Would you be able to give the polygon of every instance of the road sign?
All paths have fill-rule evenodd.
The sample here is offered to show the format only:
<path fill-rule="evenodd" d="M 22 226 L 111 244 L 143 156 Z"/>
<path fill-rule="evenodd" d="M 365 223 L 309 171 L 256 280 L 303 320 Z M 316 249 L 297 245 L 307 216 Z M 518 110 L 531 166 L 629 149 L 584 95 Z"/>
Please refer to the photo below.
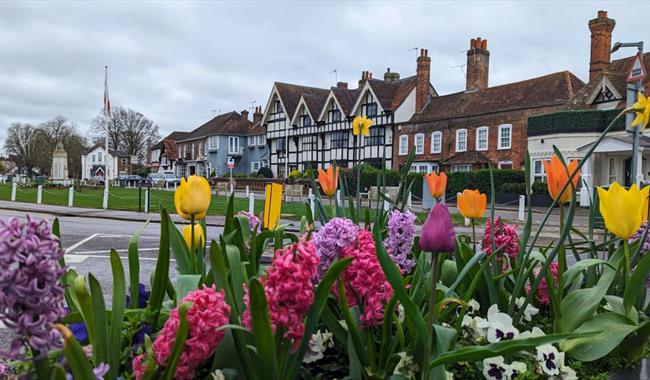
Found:
<path fill-rule="evenodd" d="M 233 169 L 235 167 L 235 163 L 233 158 L 228 158 L 227 166 L 229 169 Z"/>
<path fill-rule="evenodd" d="M 639 52 L 635 57 L 633 63 L 626 81 L 630 83 L 638 81 L 643 81 L 647 76 L 647 70 L 644 64 L 642 57 Z"/>

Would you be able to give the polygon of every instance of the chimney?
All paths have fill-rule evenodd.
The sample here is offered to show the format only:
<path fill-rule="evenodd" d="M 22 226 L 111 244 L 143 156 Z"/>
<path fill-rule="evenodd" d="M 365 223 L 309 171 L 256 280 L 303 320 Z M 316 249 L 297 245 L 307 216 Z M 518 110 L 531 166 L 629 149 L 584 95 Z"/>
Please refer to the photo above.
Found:
<path fill-rule="evenodd" d="M 417 59 L 417 67 L 416 72 L 417 76 L 416 81 L 416 112 L 421 112 L 429 100 L 430 90 L 430 66 L 431 60 L 428 56 L 428 49 L 420 49 L 420 55 Z"/>
<path fill-rule="evenodd" d="M 343 90 L 347 90 L 348 88 L 348 83 L 346 82 L 337 82 L 336 87 L 339 89 Z"/>
<path fill-rule="evenodd" d="M 397 81 L 401 78 L 400 77 L 399 73 L 390 71 L 390 68 L 387 68 L 387 70 L 384 75 L 384 81 L 387 82 L 392 82 Z"/>
<path fill-rule="evenodd" d="M 241 113 L 242 118 L 246 120 L 248 120 L 248 115 L 249 111 L 247 110 L 242 110 Z"/>
<path fill-rule="evenodd" d="M 368 71 L 362 71 L 362 75 L 361 78 L 358 83 L 359 87 L 359 88 L 363 86 L 363 82 L 371 78 L 372 76 L 372 74 Z"/>
<path fill-rule="evenodd" d="M 591 34 L 591 52 L 589 74 L 589 80 L 593 79 L 610 63 L 611 47 L 611 42 L 612 32 L 615 26 L 615 20 L 608 18 L 607 11 L 599 10 L 597 16 L 597 18 L 590 20 L 588 24 Z"/>
<path fill-rule="evenodd" d="M 466 89 L 467 91 L 471 90 L 484 89 L 488 87 L 489 67 L 489 52 L 487 49 L 487 40 L 482 40 L 479 36 L 475 39 L 470 39 L 470 47 L 467 53 L 467 60 Z"/>
<path fill-rule="evenodd" d="M 260 123 L 263 117 L 262 107 L 261 106 L 257 106 L 253 115 L 253 121 L 254 125 Z"/>

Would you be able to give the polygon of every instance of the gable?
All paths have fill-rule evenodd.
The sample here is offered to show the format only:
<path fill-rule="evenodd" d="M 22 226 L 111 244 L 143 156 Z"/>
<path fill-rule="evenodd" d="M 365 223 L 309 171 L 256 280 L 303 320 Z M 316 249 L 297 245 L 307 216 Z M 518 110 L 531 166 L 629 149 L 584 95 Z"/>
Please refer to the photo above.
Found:
<path fill-rule="evenodd" d="M 594 105 L 622 100 L 623 98 L 622 94 L 618 91 L 610 79 L 606 75 L 601 77 L 600 82 L 593 90 L 588 99 L 586 104 L 592 104 Z"/>
<path fill-rule="evenodd" d="M 317 120 L 320 121 L 324 121 L 332 103 L 333 101 L 336 105 L 336 107 L 341 111 L 342 115 L 344 112 L 336 96 L 335 95 L 333 90 L 330 90 L 330 92 L 325 102 L 319 115 Z"/>

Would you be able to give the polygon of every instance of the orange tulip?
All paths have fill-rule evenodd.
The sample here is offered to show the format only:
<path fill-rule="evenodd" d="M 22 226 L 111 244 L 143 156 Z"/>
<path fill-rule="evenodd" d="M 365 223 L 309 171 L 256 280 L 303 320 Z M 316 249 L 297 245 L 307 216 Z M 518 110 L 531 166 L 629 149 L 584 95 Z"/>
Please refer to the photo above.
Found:
<path fill-rule="evenodd" d="M 474 219 L 482 217 L 486 209 L 487 203 L 487 199 L 486 194 L 481 193 L 477 190 L 471 190 L 465 189 L 462 193 L 458 195 L 457 199 L 457 203 L 459 211 L 464 217 L 470 219 Z"/>
<path fill-rule="evenodd" d="M 339 168 L 332 165 L 330 165 L 326 171 L 320 168 L 318 170 L 318 182 L 320 183 L 323 193 L 329 196 L 333 196 L 336 192 L 338 184 Z"/>
<path fill-rule="evenodd" d="M 447 175 L 443 172 L 439 174 L 433 172 L 428 174 L 426 173 L 424 177 L 427 183 L 429 190 L 431 194 L 434 198 L 438 199 L 442 198 L 445 193 L 446 189 L 447 181 Z"/>
<path fill-rule="evenodd" d="M 544 167 L 547 179 L 547 184 L 549 195 L 558 201 L 558 203 L 563 204 L 569 202 L 578 183 L 580 175 L 580 171 L 574 176 L 570 185 L 560 195 L 560 192 L 568 181 L 569 175 L 576 171 L 578 165 L 578 161 L 574 160 L 569 163 L 566 168 L 555 154 L 550 161 L 544 161 Z"/>

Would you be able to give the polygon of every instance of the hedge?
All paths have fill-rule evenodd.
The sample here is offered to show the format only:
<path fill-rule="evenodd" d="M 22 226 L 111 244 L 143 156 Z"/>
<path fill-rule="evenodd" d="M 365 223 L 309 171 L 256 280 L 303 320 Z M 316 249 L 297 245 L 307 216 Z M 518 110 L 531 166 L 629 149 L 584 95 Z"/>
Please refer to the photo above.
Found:
<path fill-rule="evenodd" d="M 454 197 L 459 192 L 461 192 L 465 189 L 478 189 L 479 191 L 490 195 L 490 171 L 486 169 L 472 171 L 448 173 L 447 192 L 447 197 Z M 506 184 L 525 183 L 525 174 L 523 170 L 499 169 L 493 171 L 495 185 L 498 191 L 503 191 L 499 188 L 499 184 Z"/>
<path fill-rule="evenodd" d="M 621 111 L 617 109 L 612 110 L 593 110 L 565 111 L 548 114 L 529 117 L 527 130 L 529 136 L 542 135 L 552 133 L 570 133 L 593 132 L 602 132 L 607 126 Z M 625 126 L 625 118 L 620 118 L 612 130 L 624 130 Z"/>

